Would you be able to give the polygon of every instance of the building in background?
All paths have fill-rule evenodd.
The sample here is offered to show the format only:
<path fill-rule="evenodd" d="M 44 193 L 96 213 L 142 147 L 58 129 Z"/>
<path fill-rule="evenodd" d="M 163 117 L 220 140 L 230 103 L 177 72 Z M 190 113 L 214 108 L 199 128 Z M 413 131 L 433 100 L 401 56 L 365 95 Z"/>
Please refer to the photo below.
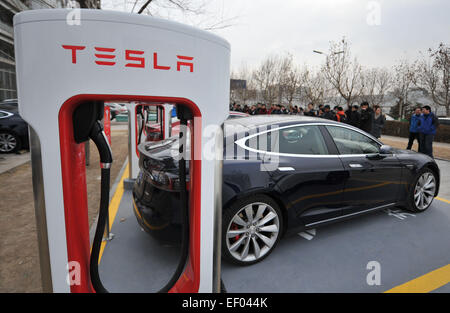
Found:
<path fill-rule="evenodd" d="M 13 17 L 15 14 L 25 10 L 74 7 L 100 9 L 100 0 L 14 0 L 1 0 L 0 3 L 0 101 L 7 99 L 13 99 L 17 98 L 14 49 L 13 22 Z"/>

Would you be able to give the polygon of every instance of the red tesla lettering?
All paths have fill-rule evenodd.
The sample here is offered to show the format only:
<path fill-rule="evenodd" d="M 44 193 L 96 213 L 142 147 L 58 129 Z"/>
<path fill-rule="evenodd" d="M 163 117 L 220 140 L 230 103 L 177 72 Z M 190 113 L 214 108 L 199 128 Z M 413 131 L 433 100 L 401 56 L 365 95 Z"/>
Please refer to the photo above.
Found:
<path fill-rule="evenodd" d="M 116 55 L 112 54 L 95 54 L 96 57 L 102 59 L 114 59 Z M 111 53 L 115 51 L 115 49 L 111 48 L 109 48 L 95 47 L 95 50 L 99 52 L 107 52 Z M 102 65 L 111 66 L 116 64 L 116 62 L 108 61 L 97 61 L 96 59 L 95 63 L 99 65 Z"/>
<path fill-rule="evenodd" d="M 177 71 L 179 71 L 181 70 L 181 66 L 188 66 L 190 68 L 190 72 L 193 72 L 193 63 L 189 62 L 183 62 L 177 61 Z M 181 60 L 193 60 L 194 58 L 192 57 L 177 55 L 177 58 Z"/>
<path fill-rule="evenodd" d="M 144 54 L 144 51 L 130 50 L 126 50 L 125 52 L 127 61 L 137 61 L 140 63 L 128 63 L 124 66 L 129 67 L 133 67 L 144 68 L 145 66 L 145 60 L 143 57 L 139 57 L 131 56 L 132 54 L 135 55 L 140 55 Z"/>
<path fill-rule="evenodd" d="M 170 70 L 171 67 L 169 66 L 162 66 L 158 65 L 157 58 L 157 54 L 156 52 L 153 54 L 154 58 L 154 69 L 166 70 Z"/>
<path fill-rule="evenodd" d="M 94 60 L 97 65 L 110 66 L 116 65 L 116 59 L 115 48 L 94 47 L 95 51 L 94 54 L 95 58 Z M 125 67 L 145 68 L 145 51 L 137 50 L 133 50 L 125 49 Z M 177 59 L 176 67 L 178 72 L 182 71 L 182 67 L 187 67 L 191 73 L 194 71 L 194 57 L 180 55 L 176 55 Z M 87 46 L 67 45 L 62 45 L 62 48 L 71 51 L 72 63 L 77 64 L 77 50 L 84 50 Z M 160 70 L 171 70 L 172 66 L 162 65 L 158 64 L 158 53 L 153 51 L 153 69 Z M 165 60 L 170 56 L 164 55 Z"/>
<path fill-rule="evenodd" d="M 87 47 L 83 46 L 66 45 L 62 45 L 63 48 L 66 49 L 72 50 L 72 63 L 75 64 L 76 64 L 77 59 L 76 58 L 76 51 L 79 50 L 83 50 Z"/>

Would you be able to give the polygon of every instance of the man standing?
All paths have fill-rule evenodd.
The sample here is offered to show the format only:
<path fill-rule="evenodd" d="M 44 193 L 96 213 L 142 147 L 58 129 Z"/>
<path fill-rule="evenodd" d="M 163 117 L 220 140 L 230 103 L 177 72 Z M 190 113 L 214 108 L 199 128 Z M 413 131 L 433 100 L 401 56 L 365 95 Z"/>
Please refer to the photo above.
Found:
<path fill-rule="evenodd" d="M 368 133 L 371 133 L 372 129 L 373 119 L 373 115 L 372 110 L 369 106 L 368 102 L 365 102 L 361 103 L 360 123 L 360 129 Z"/>
<path fill-rule="evenodd" d="M 334 113 L 330 110 L 330 106 L 329 105 L 325 105 L 324 108 L 324 112 L 322 116 L 320 117 L 331 120 L 336 120 L 336 116 L 335 113 Z"/>
<path fill-rule="evenodd" d="M 409 137 L 408 144 L 406 149 L 410 151 L 415 140 L 417 140 L 419 148 L 418 150 L 421 151 L 421 145 L 420 147 L 421 142 L 419 134 L 419 128 L 421 113 L 421 109 L 420 107 L 416 107 L 413 114 L 412 115 L 409 122 Z"/>
<path fill-rule="evenodd" d="M 436 116 L 431 112 L 431 108 L 427 105 L 422 108 L 422 114 L 420 120 L 419 130 L 421 138 L 421 142 L 420 146 L 421 148 L 421 152 L 430 156 L 433 157 L 433 152 L 432 145 L 434 137 L 436 130 L 438 126 L 438 120 Z"/>
<path fill-rule="evenodd" d="M 360 114 L 358 111 L 359 108 L 358 105 L 353 105 L 345 112 L 347 116 L 347 123 L 355 127 L 359 128 L 360 126 Z"/>
<path fill-rule="evenodd" d="M 337 109 L 336 116 L 336 120 L 343 123 L 347 123 L 348 122 L 348 118 L 344 111 L 345 110 L 341 107 L 338 107 Z"/>
<path fill-rule="evenodd" d="M 311 103 L 309 103 L 307 107 L 307 109 L 304 113 L 305 116 L 316 116 L 316 114 L 313 108 L 314 108 L 314 105 Z"/>

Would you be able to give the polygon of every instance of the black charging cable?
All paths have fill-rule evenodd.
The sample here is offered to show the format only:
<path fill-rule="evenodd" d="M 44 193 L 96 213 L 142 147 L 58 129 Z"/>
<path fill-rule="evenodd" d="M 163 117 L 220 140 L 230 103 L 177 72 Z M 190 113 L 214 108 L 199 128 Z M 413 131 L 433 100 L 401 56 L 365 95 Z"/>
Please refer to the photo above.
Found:
<path fill-rule="evenodd" d="M 90 134 L 90 137 L 96 145 L 100 155 L 101 175 L 101 190 L 99 214 L 94 238 L 91 252 L 90 263 L 90 270 L 91 282 L 94 288 L 97 293 L 108 293 L 108 292 L 100 280 L 98 268 L 100 250 L 108 216 L 109 204 L 110 178 L 110 169 L 112 162 L 112 155 L 109 143 L 104 133 L 101 125 L 98 120 L 94 125 Z"/>
<path fill-rule="evenodd" d="M 106 223 L 108 217 L 109 201 L 110 177 L 110 170 L 113 159 L 111 148 L 102 127 L 101 120 L 104 114 L 104 103 L 101 101 L 85 101 L 77 106 L 74 111 L 72 119 L 73 121 L 73 132 L 74 140 L 78 145 L 91 139 L 95 144 L 99 152 L 101 169 L 101 195 L 98 221 L 92 246 L 90 260 L 90 270 L 91 282 L 96 292 L 103 293 L 107 292 L 102 283 L 99 276 L 98 269 L 99 254 Z"/>
<path fill-rule="evenodd" d="M 141 107 L 138 107 L 138 112 L 137 112 L 141 117 L 141 126 L 139 131 L 138 140 L 138 146 L 141 142 L 141 137 L 144 130 L 145 125 L 146 127 L 146 121 L 143 112 L 143 106 L 139 106 Z"/>

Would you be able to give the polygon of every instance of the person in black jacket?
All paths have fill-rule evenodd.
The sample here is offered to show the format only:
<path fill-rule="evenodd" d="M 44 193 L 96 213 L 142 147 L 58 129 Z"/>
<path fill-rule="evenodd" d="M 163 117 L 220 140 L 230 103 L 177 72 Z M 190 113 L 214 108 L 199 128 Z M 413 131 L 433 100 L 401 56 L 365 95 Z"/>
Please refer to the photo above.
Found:
<path fill-rule="evenodd" d="M 360 113 L 358 112 L 359 106 L 357 105 L 353 105 L 345 112 L 347 116 L 347 122 L 348 124 L 359 128 L 360 126 Z"/>
<path fill-rule="evenodd" d="M 372 129 L 373 121 L 373 112 L 371 108 L 369 106 L 368 102 L 363 102 L 362 104 L 361 102 L 360 122 L 360 129 L 368 133 L 371 133 Z"/>
<path fill-rule="evenodd" d="M 324 108 L 324 112 L 322 116 L 320 117 L 331 120 L 336 120 L 336 116 L 335 113 L 330 110 L 330 106 L 329 105 L 325 105 Z"/>
<path fill-rule="evenodd" d="M 314 110 L 314 105 L 311 103 L 309 103 L 307 107 L 307 110 L 304 111 L 304 115 L 307 116 L 316 116 L 316 114 Z"/>

